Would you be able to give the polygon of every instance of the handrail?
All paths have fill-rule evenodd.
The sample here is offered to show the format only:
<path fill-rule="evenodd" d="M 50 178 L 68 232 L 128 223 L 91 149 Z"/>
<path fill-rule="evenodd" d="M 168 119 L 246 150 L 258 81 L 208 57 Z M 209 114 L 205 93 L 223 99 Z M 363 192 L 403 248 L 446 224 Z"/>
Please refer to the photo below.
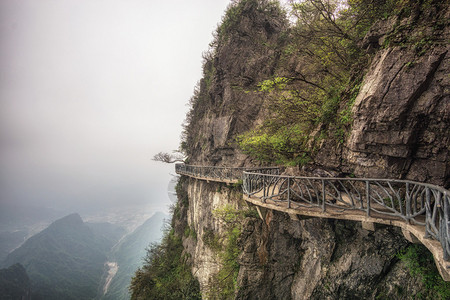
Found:
<path fill-rule="evenodd" d="M 350 210 L 364 211 L 369 218 L 372 213 L 389 218 L 395 217 L 400 218 L 409 224 L 425 226 L 425 237 L 431 237 L 440 242 L 443 249 L 443 257 L 445 261 L 450 261 L 450 191 L 435 185 L 406 180 L 386 179 L 352 178 L 318 177 L 285 176 L 277 175 L 263 174 L 252 172 L 243 172 L 243 191 L 247 196 L 260 198 L 263 203 L 269 200 L 276 202 L 286 202 L 288 207 L 303 208 L 319 207 L 324 213 L 329 208 L 337 208 L 343 211 Z"/>
<path fill-rule="evenodd" d="M 176 164 L 176 173 L 203 179 L 210 179 L 225 182 L 242 180 L 243 193 L 250 197 L 259 198 L 264 204 L 268 200 L 278 203 L 286 203 L 288 208 L 320 208 L 324 213 L 329 209 L 338 209 L 342 212 L 347 211 L 364 211 L 369 218 L 373 214 L 387 218 L 399 218 L 410 224 L 425 227 L 425 238 L 435 238 L 442 245 L 444 261 L 450 261 L 450 191 L 442 187 L 430 184 L 406 180 L 357 178 L 317 177 L 308 177 L 279 175 L 279 167 L 263 168 L 222 167 L 208 166 L 196 166 L 180 164 Z"/>
<path fill-rule="evenodd" d="M 259 168 L 237 167 L 226 167 L 206 166 L 202 166 L 186 165 L 181 163 L 175 165 L 176 173 L 201 178 L 207 178 L 212 179 L 216 181 L 225 181 L 223 180 L 233 181 L 237 182 L 243 178 L 243 172 L 247 170 L 265 174 L 269 173 L 275 175 L 279 174 L 279 167 L 263 167 Z"/>

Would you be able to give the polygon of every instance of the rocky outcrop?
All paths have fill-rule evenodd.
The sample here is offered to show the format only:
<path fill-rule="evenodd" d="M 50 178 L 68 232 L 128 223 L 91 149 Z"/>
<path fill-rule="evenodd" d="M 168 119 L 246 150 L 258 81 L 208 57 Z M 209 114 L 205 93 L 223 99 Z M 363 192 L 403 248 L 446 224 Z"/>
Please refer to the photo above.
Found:
<path fill-rule="evenodd" d="M 201 290 L 204 295 L 208 292 L 212 277 L 218 272 L 222 264 L 218 255 L 219 251 L 213 247 L 208 243 L 208 239 L 225 235 L 224 223 L 215 215 L 215 211 L 229 205 L 239 210 L 244 205 L 241 192 L 237 189 L 228 187 L 224 184 L 203 181 L 189 178 L 182 187 L 187 191 L 188 201 L 183 209 L 187 227 L 191 230 L 195 232 L 195 237 L 185 235 L 183 243 L 186 253 L 188 253 L 192 264 L 192 273 L 196 276 L 199 281 Z M 180 236 L 185 234 L 181 232 Z"/>
<path fill-rule="evenodd" d="M 262 108 L 263 97 L 256 93 L 252 93 L 258 83 L 272 76 L 279 61 L 282 45 L 282 35 L 288 25 L 284 15 L 268 14 L 266 10 L 270 9 L 270 3 L 266 3 L 266 8 L 255 8 L 257 1 L 247 1 L 239 12 L 239 18 L 229 17 L 222 29 L 218 29 L 219 38 L 215 41 L 217 44 L 211 58 L 207 56 L 204 68 L 204 77 L 200 83 L 201 96 L 197 106 L 193 110 L 193 119 L 188 140 L 190 151 L 190 163 L 199 164 L 228 165 L 238 166 L 246 164 L 250 165 L 249 158 L 237 149 L 234 140 L 236 136 L 254 127 L 261 122 L 263 113 Z"/>
<path fill-rule="evenodd" d="M 369 48 L 379 48 L 366 73 L 353 107 L 353 125 L 347 142 L 341 147 L 334 148 L 325 144 L 319 152 L 315 162 L 322 167 L 369 177 L 406 179 L 437 184 L 446 187 L 450 186 L 449 176 L 450 172 L 449 156 L 450 134 L 448 127 L 450 123 L 450 58 L 448 41 L 450 37 L 448 22 L 450 16 L 449 7 L 444 5 L 439 12 L 439 7 L 430 7 L 419 20 L 414 13 L 408 18 L 400 20 L 396 17 L 376 23 L 366 37 L 364 43 Z M 422 45 L 431 40 L 434 40 L 433 47 Z M 392 44 L 390 47 L 382 47 L 390 39 Z"/>
<path fill-rule="evenodd" d="M 414 60 L 414 54 L 403 51 L 398 48 L 384 50 L 377 55 L 372 66 L 366 77 L 354 107 L 355 120 L 348 144 L 350 152 L 347 157 L 358 169 L 360 157 L 365 160 L 364 168 L 371 167 L 371 174 L 382 177 L 391 176 L 444 185 L 445 180 L 449 173 L 448 160 L 450 137 L 447 125 L 450 120 L 450 102 L 449 94 L 444 91 L 449 85 L 448 73 L 449 67 L 448 49 L 436 49 L 424 57 Z M 368 163 L 368 156 L 373 163 Z M 413 66 L 408 66 L 412 62 Z"/>
<path fill-rule="evenodd" d="M 255 219 L 247 219 L 242 236 L 242 252 L 239 262 L 241 266 L 238 279 L 239 290 L 237 294 L 237 299 L 346 299 L 351 298 L 362 299 L 382 297 L 389 299 L 400 299 L 415 294 L 423 288 L 422 284 L 411 278 L 404 266 L 396 257 L 397 253 L 407 245 L 407 241 L 401 238 L 396 228 L 383 227 L 373 232 L 362 229 L 358 223 L 318 219 L 292 220 L 287 215 L 275 211 L 267 224 Z M 256 249 L 262 246 L 261 239 L 264 235 L 267 241 L 263 244 L 267 250 L 267 257 L 262 260 Z"/>

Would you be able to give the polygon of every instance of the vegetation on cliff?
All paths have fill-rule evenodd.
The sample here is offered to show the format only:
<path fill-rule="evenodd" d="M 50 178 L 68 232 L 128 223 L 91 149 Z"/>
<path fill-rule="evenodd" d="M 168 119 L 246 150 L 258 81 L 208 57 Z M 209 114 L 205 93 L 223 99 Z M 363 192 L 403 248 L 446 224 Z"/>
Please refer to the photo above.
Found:
<path fill-rule="evenodd" d="M 178 200 L 177 204 L 173 209 L 173 216 L 172 221 L 165 230 L 162 240 L 160 244 L 154 244 L 149 247 L 144 261 L 144 265 L 136 271 L 135 275 L 132 279 L 130 287 L 131 299 L 139 300 L 144 299 L 201 299 L 198 280 L 191 274 L 191 267 L 188 262 L 189 256 L 184 251 L 182 237 L 187 228 L 187 224 L 181 211 L 186 211 L 188 203 L 187 201 L 187 195 L 182 187 L 183 179 L 179 179 L 176 189 Z"/>
<path fill-rule="evenodd" d="M 420 56 L 437 43 L 441 43 L 438 36 L 438 29 L 445 25 L 445 15 L 439 15 L 432 25 L 437 30 L 431 33 L 423 30 L 416 34 L 410 33 L 419 26 L 416 15 L 424 14 L 431 6 L 438 7 L 442 5 L 439 1 L 385 0 L 370 0 L 328 1 L 320 0 L 290 1 L 290 6 L 282 7 L 277 1 L 257 0 L 232 1 L 219 26 L 210 50 L 204 55 L 203 77 L 196 88 L 190 102 L 191 108 L 185 121 L 181 149 L 190 158 L 199 157 L 198 153 L 223 147 L 224 151 L 233 146 L 231 140 L 235 141 L 241 150 L 253 158 L 268 163 L 291 165 L 302 165 L 313 160 L 324 139 L 338 146 L 347 140 L 353 123 L 352 107 L 360 89 L 362 78 L 378 48 L 394 46 L 413 47 Z M 251 111 L 247 118 L 247 125 L 237 117 L 232 124 L 236 129 L 232 136 L 228 135 L 224 144 L 217 136 L 212 138 L 205 135 L 201 129 L 213 117 L 212 112 L 218 116 L 227 114 L 227 110 L 232 109 L 235 116 L 243 109 L 238 102 L 258 99 L 262 108 L 259 112 Z M 383 42 L 382 46 L 373 41 L 378 32 L 368 38 L 367 34 L 374 25 L 385 21 L 395 28 Z M 216 135 L 221 135 L 220 129 L 214 129 Z M 232 48 L 239 48 L 240 52 L 233 52 Z M 234 99 L 235 103 L 223 103 Z M 214 107 L 213 111 L 208 111 L 208 107 Z M 252 68 L 260 68 L 256 73 Z"/>
<path fill-rule="evenodd" d="M 367 51 L 367 43 L 363 42 L 365 36 L 375 22 L 388 19 L 392 16 L 409 17 L 414 8 L 421 10 L 430 5 L 432 1 L 424 1 L 420 4 L 402 0 L 383 0 L 331 1 L 311 0 L 301 2 L 292 1 L 291 14 L 295 19 L 295 23 L 285 34 L 289 37 L 280 47 L 282 51 L 279 65 L 272 78 L 259 83 L 257 92 L 265 94 L 267 108 L 269 112 L 261 126 L 238 136 L 238 143 L 244 152 L 260 160 L 272 163 L 294 165 L 300 165 L 309 161 L 314 155 L 317 145 L 316 141 L 328 137 L 342 144 L 347 137 L 352 123 L 351 109 L 359 90 L 364 71 L 375 51 Z M 403 44 L 416 43 L 419 52 L 424 52 L 423 46 L 429 47 L 433 42 L 432 36 L 401 40 Z M 386 39 L 385 44 L 393 43 L 391 39 Z M 292 65 L 293 60 L 297 62 L 294 69 Z"/>
<path fill-rule="evenodd" d="M 238 261 L 238 257 L 240 253 L 240 249 L 238 244 L 239 238 L 242 232 L 242 225 L 246 217 L 253 217 L 257 216 L 256 211 L 249 209 L 236 210 L 232 205 L 226 205 L 213 211 L 213 216 L 223 224 L 225 230 L 224 234 L 220 235 L 212 231 L 206 231 L 202 237 L 203 241 L 207 246 L 215 251 L 221 263 L 221 267 L 219 271 L 210 278 L 207 290 L 207 298 L 212 299 L 234 299 L 235 292 L 238 288 L 237 279 L 240 267 Z"/>
<path fill-rule="evenodd" d="M 186 264 L 186 258 L 183 254 L 183 247 L 181 238 L 176 236 L 172 229 L 166 232 L 161 244 L 151 246 L 148 250 L 143 267 L 137 270 L 130 285 L 131 299 L 201 299 L 198 281 L 192 276 L 190 266 Z"/>
<path fill-rule="evenodd" d="M 397 255 L 406 265 L 412 276 L 420 278 L 425 288 L 423 292 L 420 292 L 415 296 L 419 299 L 450 299 L 450 282 L 443 281 L 434 263 L 433 255 L 421 244 L 413 244 Z"/>
<path fill-rule="evenodd" d="M 5 269 L 0 269 L 0 299 L 17 299 L 26 300 L 31 299 L 31 283 L 29 278 L 24 267 L 20 264 L 15 264 Z"/>

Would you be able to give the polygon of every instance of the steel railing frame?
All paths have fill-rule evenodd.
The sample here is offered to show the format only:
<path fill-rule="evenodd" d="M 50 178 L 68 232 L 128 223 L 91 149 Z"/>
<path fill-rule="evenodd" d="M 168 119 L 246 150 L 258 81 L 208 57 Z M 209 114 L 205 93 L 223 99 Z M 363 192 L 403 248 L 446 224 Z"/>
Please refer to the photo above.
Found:
<path fill-rule="evenodd" d="M 279 167 L 256 168 L 234 167 L 199 166 L 180 164 L 176 164 L 176 173 L 202 179 L 226 182 L 227 181 L 238 182 L 242 180 L 243 193 L 249 197 L 257 197 L 263 202 L 270 200 L 276 203 L 285 202 L 288 208 L 306 208 L 319 207 L 324 213 L 329 208 L 339 209 L 341 212 L 353 210 L 364 211 L 369 218 L 372 213 L 391 218 L 398 218 L 412 225 L 425 226 L 425 237 L 435 239 L 442 244 L 444 260 L 450 261 L 450 191 L 435 185 L 406 180 L 359 178 L 309 177 L 280 175 Z"/>
<path fill-rule="evenodd" d="M 446 261 L 450 261 L 450 191 L 435 185 L 406 180 L 384 179 L 356 178 L 312 177 L 288 176 L 265 174 L 249 171 L 243 171 L 243 191 L 247 196 L 260 198 L 263 203 L 269 200 L 276 202 L 286 202 L 288 208 L 313 207 L 320 207 L 324 213 L 329 208 L 337 208 L 343 211 L 350 210 L 364 211 L 369 218 L 372 212 L 382 216 L 400 218 L 409 224 L 425 226 L 425 237 L 436 239 L 441 243 Z"/>

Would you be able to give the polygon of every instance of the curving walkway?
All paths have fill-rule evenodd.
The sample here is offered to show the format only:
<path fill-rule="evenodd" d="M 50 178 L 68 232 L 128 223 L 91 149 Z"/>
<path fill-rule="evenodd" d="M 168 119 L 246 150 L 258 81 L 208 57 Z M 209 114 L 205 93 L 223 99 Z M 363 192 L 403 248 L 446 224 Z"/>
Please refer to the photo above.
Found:
<path fill-rule="evenodd" d="M 401 228 L 404 235 L 410 242 L 421 243 L 427 247 L 433 255 L 440 273 L 444 280 L 450 281 L 450 191 L 435 185 L 404 180 L 382 179 L 284 176 L 279 174 L 279 168 L 242 168 L 186 165 L 182 164 L 176 164 L 176 173 L 202 180 L 220 182 L 230 184 L 242 184 L 245 201 L 255 204 L 262 219 L 267 209 L 281 211 L 287 213 L 294 219 L 298 219 L 306 217 L 314 217 L 361 221 L 364 228 L 375 231 L 376 224 L 383 224 L 396 226 Z"/>

